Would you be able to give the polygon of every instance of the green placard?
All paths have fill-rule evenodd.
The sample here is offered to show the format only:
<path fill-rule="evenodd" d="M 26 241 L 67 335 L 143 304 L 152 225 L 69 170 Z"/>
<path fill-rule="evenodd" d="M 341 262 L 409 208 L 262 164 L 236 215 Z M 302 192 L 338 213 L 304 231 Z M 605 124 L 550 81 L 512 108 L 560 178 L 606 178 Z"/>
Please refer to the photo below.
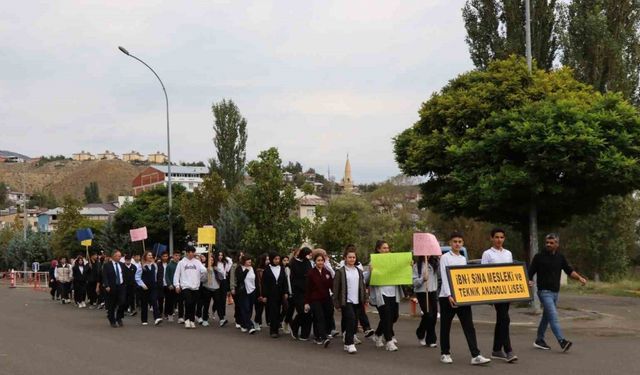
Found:
<path fill-rule="evenodd" d="M 370 285 L 376 286 L 385 285 L 412 285 L 412 254 L 409 252 L 405 252 L 401 253 L 371 254 L 371 264 L 373 268 L 373 272 L 371 276 Z"/>

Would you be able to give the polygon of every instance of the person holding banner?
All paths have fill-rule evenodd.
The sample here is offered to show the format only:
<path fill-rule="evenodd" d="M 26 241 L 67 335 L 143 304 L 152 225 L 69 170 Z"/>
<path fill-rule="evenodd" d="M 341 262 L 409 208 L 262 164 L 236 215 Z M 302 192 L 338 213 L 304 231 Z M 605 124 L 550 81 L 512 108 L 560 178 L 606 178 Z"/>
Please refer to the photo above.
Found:
<path fill-rule="evenodd" d="M 173 282 L 177 293 L 183 296 L 185 305 L 185 328 L 190 329 L 196 328 L 195 321 L 195 314 L 196 304 L 198 300 L 198 292 L 203 278 L 206 278 L 207 270 L 199 259 L 195 257 L 195 248 L 189 244 L 186 249 L 186 257 L 181 260 L 176 267 Z"/>
<path fill-rule="evenodd" d="M 494 331 L 494 336 L 493 349 L 491 358 L 498 359 L 511 363 L 519 359 L 514 353 L 511 345 L 509 329 L 510 321 L 509 312 L 510 302 L 504 302 L 502 303 L 494 303 L 494 308 L 496 312 L 496 321 Z M 508 264 L 513 263 L 512 253 L 503 247 L 506 235 L 505 229 L 495 228 L 491 232 L 491 237 L 492 247 L 483 252 L 481 264 Z"/>
<path fill-rule="evenodd" d="M 78 257 L 72 270 L 73 280 L 74 300 L 78 308 L 86 308 L 86 303 L 85 303 L 87 288 L 87 282 L 89 275 L 90 271 L 88 267 L 84 264 L 84 259 L 82 255 L 78 256 Z"/>
<path fill-rule="evenodd" d="M 200 301 L 197 310 L 196 315 L 199 316 L 198 323 L 205 327 L 209 327 L 209 311 L 211 304 L 213 298 L 221 288 L 220 277 L 216 268 L 214 265 L 213 259 L 215 256 L 213 252 L 207 255 L 207 275 L 206 282 L 203 283 L 200 289 Z M 215 307 L 215 299 L 214 301 L 214 309 Z"/>
<path fill-rule="evenodd" d="M 370 297 L 370 303 L 375 306 L 378 311 L 380 321 L 373 337 L 376 347 L 380 348 L 384 347 L 388 351 L 397 351 L 398 349 L 393 327 L 399 317 L 399 304 L 404 295 L 402 288 L 398 285 L 369 285 Z M 382 254 L 390 252 L 389 244 L 383 240 L 377 240 L 375 247 L 375 252 Z M 369 272 L 365 272 L 365 278 L 370 282 L 370 277 L 373 271 L 373 267 L 371 265 Z"/>
<path fill-rule="evenodd" d="M 478 348 L 475 327 L 474 328 L 471 306 L 457 306 L 450 289 L 447 271 L 447 267 L 457 265 L 467 265 L 466 257 L 460 253 L 464 243 L 462 234 L 455 232 L 450 235 L 449 242 L 451 250 L 442 256 L 440 260 L 440 272 L 442 280 L 441 290 L 439 296 L 439 302 L 441 314 L 440 326 L 441 348 L 441 357 L 440 361 L 445 364 L 449 364 L 453 363 L 450 350 L 450 332 L 453 319 L 457 314 L 459 319 L 472 357 L 471 362 L 472 365 L 482 365 L 490 362 L 491 360 L 482 356 Z"/>
<path fill-rule="evenodd" d="M 154 323 L 156 326 L 162 323 L 162 319 L 158 304 L 158 266 L 155 261 L 155 257 L 151 251 L 146 251 L 143 256 L 141 268 L 136 270 L 135 279 L 138 286 L 142 289 L 141 296 L 141 321 L 143 326 L 148 325 L 148 318 L 149 306 L 152 307 L 154 319 Z"/>
<path fill-rule="evenodd" d="M 341 329 L 343 332 L 344 350 L 350 354 L 354 354 L 358 351 L 355 346 L 356 340 L 357 324 L 360 311 L 363 311 L 366 300 L 366 292 L 363 271 L 356 266 L 357 259 L 356 246 L 348 245 L 343 255 L 344 266 L 337 269 L 333 284 L 333 296 L 332 296 L 334 307 L 342 312 L 342 320 Z"/>
<path fill-rule="evenodd" d="M 563 352 L 569 351 L 573 343 L 564 337 L 559 323 L 557 309 L 557 304 L 560 287 L 560 278 L 562 270 L 570 277 L 578 281 L 584 286 L 587 281 L 583 276 L 574 271 L 562 253 L 558 252 L 560 239 L 558 234 L 552 233 L 546 236 L 545 241 L 545 250 L 535 255 L 532 261 L 528 272 L 530 281 L 528 285 L 533 286 L 533 279 L 537 274 L 537 293 L 543 308 L 543 314 L 538 327 L 536 340 L 533 347 L 544 350 L 551 350 L 550 346 L 546 344 L 544 339 L 545 333 L 549 325 Z"/>
<path fill-rule="evenodd" d="M 415 332 L 421 346 L 427 346 L 433 348 L 437 347 L 437 337 L 435 329 L 437 321 L 438 305 L 438 298 L 437 294 L 438 286 L 438 277 L 437 272 L 439 264 L 439 256 L 419 256 L 416 263 L 413 266 L 413 287 L 421 309 L 423 314 L 419 325 Z"/>

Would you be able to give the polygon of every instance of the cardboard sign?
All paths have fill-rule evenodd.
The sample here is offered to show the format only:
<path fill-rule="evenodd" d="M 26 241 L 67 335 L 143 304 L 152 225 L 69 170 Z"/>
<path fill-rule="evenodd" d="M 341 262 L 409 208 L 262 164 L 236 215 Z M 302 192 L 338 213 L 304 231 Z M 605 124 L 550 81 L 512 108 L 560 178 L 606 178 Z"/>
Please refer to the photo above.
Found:
<path fill-rule="evenodd" d="M 528 277 L 524 263 L 515 263 L 511 264 L 495 264 L 456 266 L 446 267 L 452 296 L 458 305 L 489 304 L 494 303 L 524 301 L 532 301 L 532 295 L 528 283 Z"/>
<path fill-rule="evenodd" d="M 92 240 L 90 239 L 85 240 L 81 241 L 81 245 L 86 247 L 88 246 L 92 246 Z"/>
<path fill-rule="evenodd" d="M 81 241 L 93 239 L 93 234 L 91 228 L 83 228 L 76 231 L 76 237 L 78 241 Z"/>
<path fill-rule="evenodd" d="M 387 285 L 412 285 L 412 254 L 409 252 L 405 252 L 401 253 L 371 254 L 371 263 L 373 270 L 369 284 L 374 286 Z"/>
<path fill-rule="evenodd" d="M 413 238 L 413 254 L 416 256 L 435 256 L 442 255 L 442 252 L 439 243 L 437 239 L 433 234 L 429 233 L 414 233 Z"/>
<path fill-rule="evenodd" d="M 142 228 L 132 229 L 130 231 L 131 240 L 132 242 L 141 241 L 147 239 L 147 228 L 145 227 L 140 227 Z"/>
<path fill-rule="evenodd" d="M 212 226 L 203 226 L 205 227 L 198 228 L 198 244 L 212 245 L 216 244 L 216 228 Z"/>

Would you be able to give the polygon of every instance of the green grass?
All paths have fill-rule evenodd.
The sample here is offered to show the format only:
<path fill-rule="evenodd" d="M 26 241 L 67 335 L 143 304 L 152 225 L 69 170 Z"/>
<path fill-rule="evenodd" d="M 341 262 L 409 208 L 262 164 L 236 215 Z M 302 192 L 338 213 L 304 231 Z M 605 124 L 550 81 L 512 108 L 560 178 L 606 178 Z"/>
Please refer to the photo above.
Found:
<path fill-rule="evenodd" d="M 635 278 L 631 279 L 626 279 L 615 282 L 597 282 L 589 281 L 586 286 L 581 286 L 579 283 L 572 280 L 566 286 L 562 286 L 562 291 L 578 294 L 602 294 L 616 296 L 636 297 L 640 299 L 640 278 Z"/>

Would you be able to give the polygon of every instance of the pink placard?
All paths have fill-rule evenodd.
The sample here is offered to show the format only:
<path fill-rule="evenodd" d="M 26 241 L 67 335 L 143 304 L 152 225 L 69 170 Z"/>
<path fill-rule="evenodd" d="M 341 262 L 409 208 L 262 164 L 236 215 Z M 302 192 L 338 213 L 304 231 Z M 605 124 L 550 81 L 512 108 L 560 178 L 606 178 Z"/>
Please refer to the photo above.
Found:
<path fill-rule="evenodd" d="M 141 241 L 147 239 L 147 228 L 145 227 L 140 227 L 142 228 L 132 229 L 130 231 L 131 240 L 132 242 Z"/>
<path fill-rule="evenodd" d="M 413 251 L 414 255 L 419 256 L 432 256 L 443 255 L 438 241 L 434 235 L 430 233 L 414 233 L 413 240 Z"/>

